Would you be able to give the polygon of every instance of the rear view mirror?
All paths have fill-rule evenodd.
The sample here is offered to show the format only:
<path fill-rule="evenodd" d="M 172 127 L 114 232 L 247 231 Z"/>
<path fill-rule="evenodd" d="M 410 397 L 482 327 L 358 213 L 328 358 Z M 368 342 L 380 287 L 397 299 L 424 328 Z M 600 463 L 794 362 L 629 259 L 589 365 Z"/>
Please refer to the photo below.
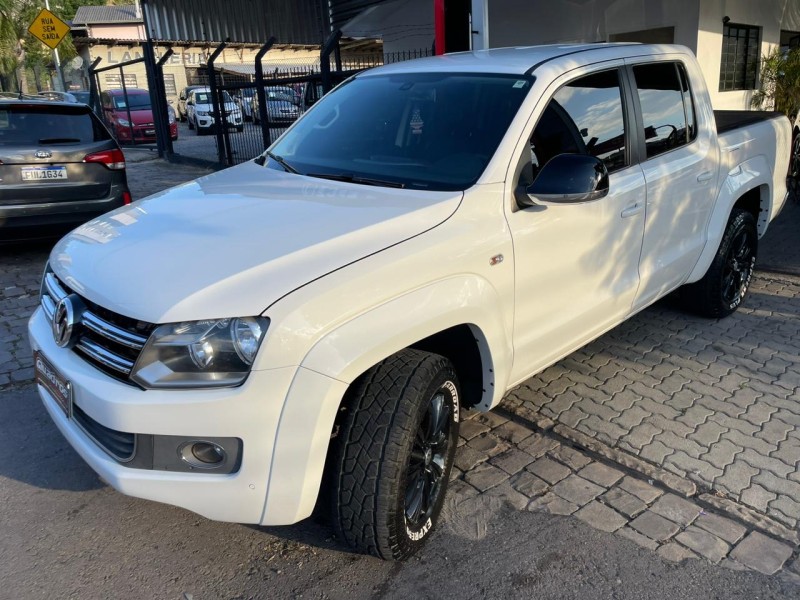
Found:
<path fill-rule="evenodd" d="M 604 163 L 594 156 L 578 154 L 561 154 L 551 159 L 540 171 L 531 185 L 516 194 L 518 204 L 522 207 L 562 204 L 571 204 L 589 202 L 605 197 L 609 190 L 608 172 Z"/>

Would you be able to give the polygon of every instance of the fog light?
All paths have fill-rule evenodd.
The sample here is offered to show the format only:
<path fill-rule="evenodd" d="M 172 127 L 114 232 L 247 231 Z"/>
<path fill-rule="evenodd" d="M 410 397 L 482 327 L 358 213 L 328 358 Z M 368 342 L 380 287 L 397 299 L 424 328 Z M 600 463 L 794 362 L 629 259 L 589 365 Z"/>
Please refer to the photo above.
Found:
<path fill-rule="evenodd" d="M 225 450 L 220 446 L 211 442 L 201 441 L 192 441 L 184 444 L 180 447 L 179 452 L 181 459 L 193 467 L 204 469 L 215 468 L 222 465 L 226 458 Z"/>

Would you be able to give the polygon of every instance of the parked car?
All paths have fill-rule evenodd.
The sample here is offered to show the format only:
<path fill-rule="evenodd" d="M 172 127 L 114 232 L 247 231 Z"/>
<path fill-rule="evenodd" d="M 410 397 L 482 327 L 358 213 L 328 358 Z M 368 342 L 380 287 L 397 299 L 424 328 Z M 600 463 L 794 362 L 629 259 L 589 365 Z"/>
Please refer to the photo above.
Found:
<path fill-rule="evenodd" d="M 152 110 L 150 94 L 146 89 L 128 88 L 127 93 L 122 89 L 109 90 L 101 92 L 100 99 L 104 120 L 116 139 L 123 143 L 156 142 L 156 132 Z M 177 124 L 174 109 L 167 105 L 170 135 L 173 141 L 178 139 Z"/>
<path fill-rule="evenodd" d="M 54 102 L 41 99 L 34 101 L 0 100 L 0 241 L 52 237 L 110 210 L 130 203 L 131 199 L 126 180 L 125 159 L 118 144 L 88 106 L 83 104 Z"/>
<path fill-rule="evenodd" d="M 252 103 L 253 99 L 256 95 L 256 90 L 253 88 L 241 88 L 233 99 L 240 107 L 245 121 L 253 121 Z"/>
<path fill-rule="evenodd" d="M 300 115 L 300 98 L 292 88 L 286 87 L 269 87 L 265 89 L 265 94 L 267 105 L 268 118 L 270 123 L 281 126 L 286 126 L 294 122 Z M 260 124 L 258 95 L 254 94 L 252 100 L 252 111 L 254 123 Z"/>
<path fill-rule="evenodd" d="M 85 104 L 89 104 L 91 96 L 90 91 L 76 91 L 70 92 L 74 97 L 77 102 Z"/>
<path fill-rule="evenodd" d="M 215 129 L 215 125 L 218 120 L 215 116 L 213 102 L 209 88 L 200 88 L 191 91 L 186 103 L 187 109 L 187 117 L 189 129 L 195 129 L 198 135 L 208 133 Z M 222 91 L 224 118 L 229 128 L 234 128 L 240 132 L 243 131 L 243 121 L 241 108 L 233 100 L 227 91 Z"/>
<path fill-rule="evenodd" d="M 187 86 L 182 89 L 179 95 L 177 103 L 177 116 L 181 122 L 185 122 L 187 119 L 187 113 L 186 102 L 192 90 L 199 89 L 203 89 L 207 87 L 204 85 L 190 85 L 192 86 Z"/>
<path fill-rule="evenodd" d="M 713 318 L 727 317 L 746 299 L 761 238 L 785 202 L 791 132 L 787 118 L 771 113 L 714 112 L 698 62 L 682 45 L 590 44 L 466 52 L 387 65 L 356 75 L 325 96 L 260 157 L 138 202 L 72 232 L 54 247 L 44 278 L 41 305 L 29 322 L 39 392 L 50 415 L 71 445 L 108 484 L 127 494 L 180 506 L 214 520 L 267 525 L 291 524 L 311 515 L 323 484 L 338 535 L 356 549 L 388 559 L 406 559 L 429 538 L 443 506 L 464 409 L 488 411 L 512 388 L 676 289 L 687 308 Z M 101 228 L 105 243 L 88 242 Z"/>
<path fill-rule="evenodd" d="M 76 96 L 69 92 L 49 91 L 43 91 L 38 93 L 38 95 L 48 100 L 73 103 L 77 102 Z"/>

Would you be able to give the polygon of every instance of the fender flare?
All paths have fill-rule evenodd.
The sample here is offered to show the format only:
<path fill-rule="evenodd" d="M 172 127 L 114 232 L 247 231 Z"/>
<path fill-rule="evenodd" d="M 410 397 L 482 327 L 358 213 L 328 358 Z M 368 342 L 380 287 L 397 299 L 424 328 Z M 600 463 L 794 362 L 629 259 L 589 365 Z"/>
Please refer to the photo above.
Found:
<path fill-rule="evenodd" d="M 730 170 L 721 185 L 719 194 L 707 226 L 706 235 L 706 244 L 686 283 L 692 283 L 700 280 L 708 270 L 717 252 L 733 208 L 738 200 L 748 192 L 765 185 L 770 191 L 773 185 L 772 176 L 772 170 L 765 155 L 759 155 L 744 162 Z M 772 199 L 771 192 L 761 196 L 761 214 L 768 222 L 772 209 Z M 766 200 L 767 206 L 763 206 Z"/>
<path fill-rule="evenodd" d="M 498 295 L 488 281 L 475 275 L 462 275 L 435 282 L 395 298 L 364 313 L 332 330 L 314 345 L 301 364 L 283 404 L 277 430 L 262 525 L 276 525 L 296 522 L 311 515 L 318 497 L 335 419 L 346 390 L 357 377 L 374 365 L 395 353 L 421 340 L 451 327 L 467 324 L 473 329 L 480 350 L 484 375 L 484 394 L 479 408 L 487 410 L 500 401 L 506 388 L 508 369 L 499 374 L 495 365 L 511 365 L 511 341 L 502 317 Z"/>

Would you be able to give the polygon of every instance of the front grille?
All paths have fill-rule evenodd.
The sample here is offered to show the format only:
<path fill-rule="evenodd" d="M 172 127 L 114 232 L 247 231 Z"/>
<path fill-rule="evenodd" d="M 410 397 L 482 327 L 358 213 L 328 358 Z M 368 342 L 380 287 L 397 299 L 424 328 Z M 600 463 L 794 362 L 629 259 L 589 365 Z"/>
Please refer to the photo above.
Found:
<path fill-rule="evenodd" d="M 92 364 L 107 374 L 119 380 L 130 383 L 129 376 L 152 330 L 154 325 L 119 315 L 79 296 L 86 307 L 81 316 L 80 327 L 74 351 L 82 356 Z M 73 292 L 48 269 L 44 277 L 41 298 L 41 305 L 49 320 L 52 321 L 56 306 L 60 300 Z"/>
<path fill-rule="evenodd" d="M 126 462 L 133 458 L 136 448 L 136 434 L 117 431 L 104 426 L 93 419 L 78 406 L 73 403 L 72 408 L 72 418 L 84 431 L 92 439 L 111 456 L 121 462 Z"/>

